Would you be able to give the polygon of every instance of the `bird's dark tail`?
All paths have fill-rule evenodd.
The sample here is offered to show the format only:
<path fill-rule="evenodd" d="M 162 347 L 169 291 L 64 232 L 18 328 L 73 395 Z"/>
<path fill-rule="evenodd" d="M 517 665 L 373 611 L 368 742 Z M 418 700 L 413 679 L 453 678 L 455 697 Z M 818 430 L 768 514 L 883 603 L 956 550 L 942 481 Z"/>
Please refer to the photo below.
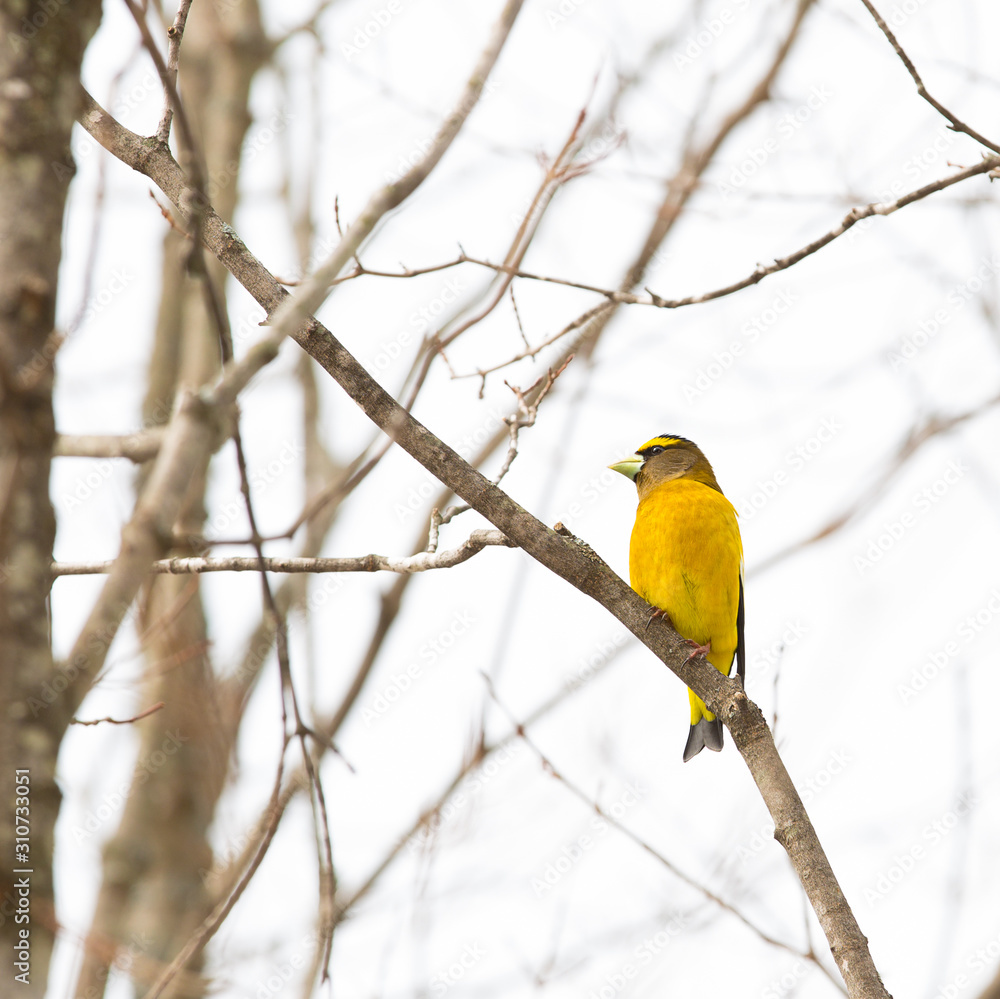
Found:
<path fill-rule="evenodd" d="M 714 716 L 711 720 L 703 715 L 697 723 L 691 725 L 683 756 L 683 761 L 688 762 L 704 748 L 719 752 L 723 747 L 723 727 L 720 719 Z"/>

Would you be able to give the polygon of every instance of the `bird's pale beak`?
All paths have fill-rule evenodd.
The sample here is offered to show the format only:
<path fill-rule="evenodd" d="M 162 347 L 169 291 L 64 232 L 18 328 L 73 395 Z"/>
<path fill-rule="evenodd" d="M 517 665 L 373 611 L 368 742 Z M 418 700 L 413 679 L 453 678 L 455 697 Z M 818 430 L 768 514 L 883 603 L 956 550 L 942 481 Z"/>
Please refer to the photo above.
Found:
<path fill-rule="evenodd" d="M 624 475 L 634 481 L 643 465 L 644 460 L 639 454 L 634 454 L 629 457 L 608 466 L 607 467 Z"/>

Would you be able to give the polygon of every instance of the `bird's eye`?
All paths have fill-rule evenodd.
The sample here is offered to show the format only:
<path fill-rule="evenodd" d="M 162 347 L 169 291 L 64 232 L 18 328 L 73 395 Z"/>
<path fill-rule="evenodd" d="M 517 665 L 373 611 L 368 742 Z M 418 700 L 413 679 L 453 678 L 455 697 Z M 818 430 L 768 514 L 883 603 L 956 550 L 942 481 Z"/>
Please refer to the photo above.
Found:
<path fill-rule="evenodd" d="M 645 451 L 645 456 L 648 458 L 659 454 L 666 450 L 664 447 L 659 445 L 656 445 L 649 448 Z"/>

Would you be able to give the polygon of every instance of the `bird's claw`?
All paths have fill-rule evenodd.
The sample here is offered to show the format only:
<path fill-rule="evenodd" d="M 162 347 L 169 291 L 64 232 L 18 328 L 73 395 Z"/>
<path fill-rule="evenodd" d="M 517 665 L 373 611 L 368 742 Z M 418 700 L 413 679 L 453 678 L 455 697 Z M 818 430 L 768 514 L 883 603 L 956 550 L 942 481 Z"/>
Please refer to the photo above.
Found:
<path fill-rule="evenodd" d="M 712 651 L 710 642 L 704 645 L 702 645 L 690 639 L 683 640 L 690 646 L 692 647 L 692 651 L 688 656 L 686 662 L 689 662 L 700 654 L 706 655 Z"/>
<path fill-rule="evenodd" d="M 660 618 L 664 618 L 672 627 L 672 623 L 666 611 L 661 608 L 651 607 L 651 612 L 647 620 L 646 625 L 647 629 L 654 620 Z"/>

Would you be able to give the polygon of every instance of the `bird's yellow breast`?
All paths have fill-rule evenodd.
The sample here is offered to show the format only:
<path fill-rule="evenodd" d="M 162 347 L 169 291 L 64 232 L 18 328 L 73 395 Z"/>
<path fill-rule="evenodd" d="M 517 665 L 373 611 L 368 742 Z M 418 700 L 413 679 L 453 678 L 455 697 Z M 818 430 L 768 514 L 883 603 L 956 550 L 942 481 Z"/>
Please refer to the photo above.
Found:
<path fill-rule="evenodd" d="M 737 645 L 737 624 L 742 548 L 735 511 L 731 503 L 718 491 L 703 483 L 683 478 L 665 482 L 646 495 L 639 504 L 630 545 L 630 574 L 632 587 L 652 605 L 666 611 L 679 634 L 702 645 L 711 643 L 712 651 L 707 657 L 721 672 L 728 674 Z"/>

